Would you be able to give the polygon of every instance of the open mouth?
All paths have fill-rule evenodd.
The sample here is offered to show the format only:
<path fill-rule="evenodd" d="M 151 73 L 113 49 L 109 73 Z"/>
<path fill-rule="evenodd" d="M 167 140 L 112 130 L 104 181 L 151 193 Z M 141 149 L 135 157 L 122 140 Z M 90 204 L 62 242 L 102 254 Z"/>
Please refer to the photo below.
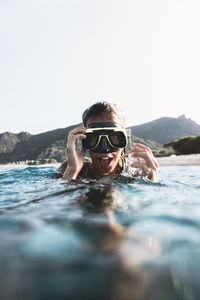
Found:
<path fill-rule="evenodd" d="M 99 164 L 103 167 L 108 167 L 113 159 L 114 158 L 106 156 L 102 156 L 98 158 Z"/>

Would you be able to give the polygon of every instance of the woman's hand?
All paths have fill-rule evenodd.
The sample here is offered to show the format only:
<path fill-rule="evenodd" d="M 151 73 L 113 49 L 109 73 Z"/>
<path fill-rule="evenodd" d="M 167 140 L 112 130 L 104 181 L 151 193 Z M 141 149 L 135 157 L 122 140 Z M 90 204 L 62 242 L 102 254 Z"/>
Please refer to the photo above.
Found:
<path fill-rule="evenodd" d="M 83 139 L 86 137 L 84 133 L 86 129 L 83 127 L 77 127 L 70 131 L 69 131 L 68 135 L 67 148 L 67 152 L 68 160 L 67 167 L 63 175 L 64 180 L 65 179 L 76 179 L 79 173 L 83 166 L 85 150 L 82 146 L 82 150 L 78 150 L 77 143 L 78 138 Z"/>
<path fill-rule="evenodd" d="M 133 148 L 129 153 L 130 159 L 133 158 L 135 158 L 136 159 L 132 162 L 130 164 L 131 167 L 139 168 L 142 170 L 142 174 L 148 175 L 148 178 L 152 181 L 158 181 L 158 170 L 159 166 L 157 162 L 154 157 L 150 148 L 144 145 L 140 144 L 133 144 Z"/>

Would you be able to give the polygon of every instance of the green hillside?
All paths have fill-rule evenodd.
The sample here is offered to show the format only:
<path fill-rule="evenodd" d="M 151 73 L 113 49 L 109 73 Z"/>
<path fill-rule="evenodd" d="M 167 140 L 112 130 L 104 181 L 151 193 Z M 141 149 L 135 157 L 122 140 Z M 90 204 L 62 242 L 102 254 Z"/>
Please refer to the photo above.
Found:
<path fill-rule="evenodd" d="M 165 147 L 171 147 L 175 150 L 176 154 L 195 154 L 200 153 L 200 136 L 194 137 L 195 136 L 191 136 L 184 138 L 165 144 Z"/>
<path fill-rule="evenodd" d="M 80 124 L 79 124 L 68 127 L 54 130 L 34 135 L 26 132 L 22 132 L 18 134 L 7 132 L 0 134 L 0 164 L 5 163 L 34 160 L 39 161 L 46 159 L 56 159 L 59 163 L 67 159 L 66 146 L 67 136 L 69 131 Z M 155 156 L 163 156 L 171 154 L 170 150 L 164 148 L 163 144 L 168 147 L 172 147 L 181 153 L 180 151 L 186 151 L 183 153 L 199 153 L 198 138 L 191 137 L 187 139 L 187 146 L 189 142 L 193 143 L 193 146 L 188 146 L 186 150 L 180 150 L 180 144 L 185 142 L 185 140 L 178 142 L 177 141 L 170 144 L 169 142 L 188 136 L 195 136 L 200 135 L 200 125 L 189 119 L 184 116 L 177 118 L 161 118 L 145 124 L 130 127 L 132 132 L 131 139 L 131 143 L 141 143 L 151 148 Z"/>

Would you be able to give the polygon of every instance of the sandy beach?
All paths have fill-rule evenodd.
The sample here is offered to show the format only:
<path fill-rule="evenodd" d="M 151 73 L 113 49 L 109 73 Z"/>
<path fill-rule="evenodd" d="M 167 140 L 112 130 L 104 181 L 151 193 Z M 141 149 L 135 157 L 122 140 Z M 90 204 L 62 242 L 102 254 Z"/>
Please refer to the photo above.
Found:
<path fill-rule="evenodd" d="M 182 165 L 200 165 L 200 154 L 192 154 L 188 155 L 178 155 L 180 156 L 173 155 L 166 157 L 162 157 L 156 158 L 160 166 L 165 166 Z"/>

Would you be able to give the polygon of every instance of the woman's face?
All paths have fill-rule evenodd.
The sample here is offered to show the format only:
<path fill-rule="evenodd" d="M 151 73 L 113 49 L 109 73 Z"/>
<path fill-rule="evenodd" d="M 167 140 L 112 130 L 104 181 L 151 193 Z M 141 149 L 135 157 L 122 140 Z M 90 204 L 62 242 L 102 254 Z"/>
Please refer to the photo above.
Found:
<path fill-rule="evenodd" d="M 96 178 L 99 178 L 106 175 L 113 174 L 117 174 L 118 166 L 118 165 L 123 149 L 117 149 L 113 152 L 105 153 L 97 153 L 90 151 L 89 152 L 90 156 L 92 160 L 92 169 L 94 174 Z M 92 123 L 109 122 L 119 124 L 119 127 L 123 127 L 122 121 L 116 116 L 114 116 L 110 114 L 102 114 L 101 116 L 97 117 L 90 117 L 87 122 L 86 125 L 87 126 L 91 125 Z"/>

